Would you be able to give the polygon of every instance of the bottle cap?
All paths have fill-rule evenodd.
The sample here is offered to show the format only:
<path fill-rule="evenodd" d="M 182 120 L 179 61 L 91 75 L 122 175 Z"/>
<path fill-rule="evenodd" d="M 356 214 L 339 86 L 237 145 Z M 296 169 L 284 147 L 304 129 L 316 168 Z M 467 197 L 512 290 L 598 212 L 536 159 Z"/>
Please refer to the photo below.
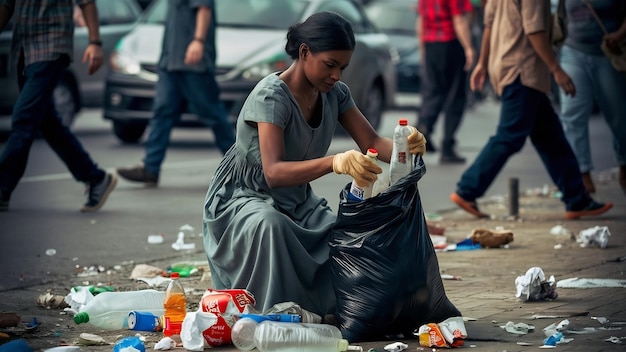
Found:
<path fill-rule="evenodd" d="M 180 273 L 178 272 L 171 272 L 170 274 L 170 278 L 173 279 L 181 278 L 180 277 Z"/>
<path fill-rule="evenodd" d="M 89 321 L 89 316 L 87 312 L 80 312 L 76 314 L 75 314 L 73 319 L 76 324 L 78 324 L 85 323 Z"/>
<path fill-rule="evenodd" d="M 377 150 L 373 148 L 369 148 L 367 151 L 367 155 L 370 156 L 377 157 L 378 155 L 378 154 Z"/>
<path fill-rule="evenodd" d="M 399 119 L 399 125 L 406 126 L 404 125 L 408 125 L 408 120 L 404 118 L 400 118 L 402 119 Z"/>

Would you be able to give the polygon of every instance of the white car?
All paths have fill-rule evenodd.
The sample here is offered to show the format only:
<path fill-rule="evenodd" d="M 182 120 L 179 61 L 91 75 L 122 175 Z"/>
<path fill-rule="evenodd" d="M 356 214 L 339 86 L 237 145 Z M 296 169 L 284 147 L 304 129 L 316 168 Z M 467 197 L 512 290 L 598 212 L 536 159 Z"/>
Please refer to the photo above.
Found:
<path fill-rule="evenodd" d="M 216 78 L 221 90 L 221 98 L 229 110 L 233 123 L 248 94 L 262 77 L 272 72 L 286 69 L 292 61 L 284 50 L 287 29 L 290 25 L 303 21 L 313 13 L 326 10 L 336 12 L 347 18 L 353 26 L 357 43 L 350 65 L 343 73 L 342 80 L 350 86 L 355 101 L 374 128 L 378 127 L 384 110 L 393 105 L 396 87 L 396 79 L 394 61 L 397 56 L 390 46 L 388 36 L 377 30 L 367 17 L 360 0 L 216 0 L 217 24 L 216 38 L 217 46 Z M 151 111 L 157 77 L 157 65 L 161 50 L 161 45 L 168 0 L 153 0 L 135 28 L 121 40 L 116 50 L 111 57 L 111 69 L 107 77 L 105 99 L 104 118 L 112 121 L 114 134 L 123 142 L 134 143 L 141 138 L 152 115 Z M 178 126 L 203 126 L 193 114 L 185 114 Z"/>

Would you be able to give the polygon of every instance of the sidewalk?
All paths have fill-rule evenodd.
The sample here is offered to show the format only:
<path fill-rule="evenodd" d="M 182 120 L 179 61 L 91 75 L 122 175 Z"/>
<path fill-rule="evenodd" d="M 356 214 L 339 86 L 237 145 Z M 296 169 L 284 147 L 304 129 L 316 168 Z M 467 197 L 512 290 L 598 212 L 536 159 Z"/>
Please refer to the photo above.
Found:
<path fill-rule="evenodd" d="M 495 229 L 500 226 L 514 232 L 514 240 L 508 248 L 437 252 L 441 273 L 458 277 L 462 280 L 445 280 L 444 284 L 448 297 L 470 321 L 466 322 L 468 336 L 465 347 L 475 347 L 477 351 L 536 351 L 544 339 L 543 327 L 569 320 L 569 331 L 594 331 L 587 334 L 564 333 L 565 337 L 575 340 L 556 348 L 568 351 L 623 351 L 623 345 L 605 341 L 609 337 L 624 338 L 626 332 L 626 298 L 624 288 L 557 288 L 558 298 L 553 301 L 526 302 L 516 297 L 515 279 L 534 266 L 542 268 L 547 277 L 554 275 L 557 281 L 570 278 L 595 278 L 624 280 L 626 247 L 626 196 L 622 194 L 616 179 L 616 173 L 607 172 L 598 175 L 596 199 L 611 200 L 615 206 L 609 213 L 596 218 L 571 221 L 564 220 L 564 207 L 557 198 L 541 195 L 542 189 L 520 190 L 519 220 L 508 220 L 508 197 L 495 197 L 485 200 L 481 205 L 481 210 L 493 214 L 492 220 L 479 220 L 455 208 L 430 215 L 431 223 L 443 226 L 449 243 L 461 241 L 475 228 Z M 132 336 L 134 331 L 102 331 L 87 324 L 75 326 L 70 316 L 62 314 L 58 309 L 46 309 L 35 306 L 34 301 L 40 294 L 50 291 L 55 294 L 66 295 L 71 286 L 101 283 L 114 286 L 118 290 L 133 290 L 146 288 L 145 283 L 128 280 L 135 263 L 128 263 L 115 270 L 87 278 L 71 277 L 66 281 L 0 293 L 0 299 L 5 307 L 15 307 L 10 311 L 19 314 L 23 324 L 35 317 L 43 324 L 37 329 L 29 332 L 21 327 L 0 330 L 9 334 L 11 339 L 22 338 L 36 351 L 64 344 L 70 344 L 82 333 L 98 334 L 112 344 L 121 336 Z M 575 239 L 579 231 L 594 226 L 608 226 L 611 233 L 607 248 L 593 247 L 581 248 Z M 196 276 L 181 279 L 185 287 L 192 290 L 188 297 L 188 310 L 196 310 L 202 294 L 210 285 L 209 281 Z M 534 331 L 522 336 L 506 332 L 502 327 L 508 322 L 534 325 Z M 158 333 L 142 333 L 146 338 L 146 346 L 149 351 L 162 336 Z M 390 341 L 362 343 L 365 352 L 371 348 L 381 352 Z M 573 235 L 553 235 L 549 232 L 555 225 L 564 225 Z M 405 351 L 430 350 L 420 347 L 417 339 L 404 339 L 410 347 Z M 82 351 L 111 351 L 112 345 L 82 347 Z M 171 258 L 148 264 L 163 268 L 181 258 Z M 237 351 L 231 345 L 213 349 L 219 351 Z M 193 257 L 201 264 L 204 255 L 200 249 Z M 606 318 L 609 323 L 602 324 L 592 317 Z M 546 316 L 535 320 L 536 315 Z"/>

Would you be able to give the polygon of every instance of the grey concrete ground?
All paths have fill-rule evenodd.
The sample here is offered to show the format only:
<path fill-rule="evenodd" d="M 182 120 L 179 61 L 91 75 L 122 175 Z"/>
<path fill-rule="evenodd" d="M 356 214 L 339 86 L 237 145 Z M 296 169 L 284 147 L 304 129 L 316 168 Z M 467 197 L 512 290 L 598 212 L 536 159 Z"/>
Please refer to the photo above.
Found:
<path fill-rule="evenodd" d="M 465 346 L 481 351 L 535 351 L 542 344 L 544 327 L 568 319 L 570 323 L 566 336 L 575 340 L 556 348 L 567 351 L 623 351 L 623 345 L 604 340 L 613 337 L 626 344 L 626 296 L 623 288 L 557 288 L 558 297 L 555 301 L 526 302 L 515 297 L 515 279 L 534 266 L 541 267 L 547 276 L 554 275 L 557 281 L 574 277 L 624 280 L 626 238 L 626 198 L 617 185 L 610 136 L 602 118 L 593 118 L 591 128 L 598 191 L 594 198 L 615 203 L 611 212 L 598 218 L 573 221 L 563 220 L 564 208 L 557 198 L 539 195 L 544 185 L 550 190 L 551 183 L 530 143 L 509 162 L 483 201 L 482 209 L 494 214 L 491 220 L 478 220 L 456 209 L 447 197 L 467 165 L 438 165 L 436 154 L 425 156 L 428 172 L 419 184 L 423 206 L 433 224 L 443 226 L 449 244 L 462 240 L 474 229 L 503 227 L 515 233 L 509 248 L 437 253 L 441 273 L 462 278 L 443 281 L 447 295 L 467 319 L 468 338 Z M 149 190 L 121 181 L 105 208 L 93 215 L 76 212 L 82 201 L 81 191 L 58 160 L 40 140 L 35 143 L 25 178 L 14 195 L 9 213 L 0 213 L 0 261 L 5 272 L 0 284 L 0 312 L 16 312 L 24 323 L 36 316 L 42 324 L 37 330 L 27 331 L 22 323 L 16 328 L 0 329 L 11 338 L 24 338 L 36 351 L 73 342 L 81 332 L 96 333 L 112 344 L 120 337 L 133 335 L 131 331 L 101 331 L 88 325 L 76 325 L 58 310 L 37 307 L 34 302 L 45 291 L 65 295 L 73 285 L 109 284 L 120 290 L 141 289 L 147 285 L 128 279 L 135 264 L 146 263 L 162 268 L 179 261 L 191 261 L 206 270 L 200 237 L 189 238 L 197 246 L 195 251 L 177 252 L 169 247 L 179 226 L 188 223 L 199 229 L 200 209 L 208 181 L 219 160 L 211 141 L 187 141 L 207 133 L 179 131 L 164 166 L 160 188 Z M 81 139 L 103 167 L 108 169 L 138 161 L 143 152 L 142 146 L 119 145 L 108 131 L 85 122 L 77 127 Z M 495 128 L 499 104 L 486 103 L 469 112 L 459 134 L 459 152 L 472 160 Z M 580 231 L 595 226 L 608 226 L 612 234 L 607 248 L 582 247 L 574 240 Z M 313 188 L 336 208 L 338 190 L 349 180 L 340 175 L 330 175 L 313 183 Z M 208 275 L 182 279 L 189 292 L 189 309 L 196 309 L 201 293 L 211 285 Z M 521 192 L 519 221 L 508 221 L 508 179 L 519 178 Z M 399 117 L 416 118 L 412 110 L 389 112 L 381 131 L 390 131 Z M 535 330 L 521 337 L 500 328 L 508 322 L 533 325 Z M 147 235 L 156 232 L 166 233 L 166 244 L 148 245 Z M 352 145 L 349 140 L 337 139 L 330 152 L 344 151 Z M 101 265 L 105 271 L 93 276 L 82 276 L 84 267 Z M 573 235 L 551 235 L 550 230 L 556 225 L 564 225 Z M 158 334 L 145 334 L 148 351 L 162 337 Z M 361 344 L 365 349 L 374 348 L 378 351 L 393 340 Z M 410 346 L 406 351 L 431 350 L 420 347 L 415 339 L 402 339 Z M 82 347 L 82 351 L 112 351 L 112 345 Z M 46 255 L 46 249 L 56 249 L 55 256 Z M 234 351 L 231 345 L 215 350 Z"/>

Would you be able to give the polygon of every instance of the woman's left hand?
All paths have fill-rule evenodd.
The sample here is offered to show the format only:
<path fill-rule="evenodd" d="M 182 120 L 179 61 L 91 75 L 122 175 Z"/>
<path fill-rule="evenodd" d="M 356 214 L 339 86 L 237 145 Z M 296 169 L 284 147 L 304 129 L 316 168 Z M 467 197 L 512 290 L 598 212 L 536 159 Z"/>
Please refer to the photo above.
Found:
<path fill-rule="evenodd" d="M 418 131 L 414 126 L 408 126 L 412 129 L 412 133 L 408 136 L 408 140 L 409 148 L 411 154 L 416 154 L 423 155 L 426 150 L 426 143 L 427 143 L 426 139 L 422 133 Z"/>

